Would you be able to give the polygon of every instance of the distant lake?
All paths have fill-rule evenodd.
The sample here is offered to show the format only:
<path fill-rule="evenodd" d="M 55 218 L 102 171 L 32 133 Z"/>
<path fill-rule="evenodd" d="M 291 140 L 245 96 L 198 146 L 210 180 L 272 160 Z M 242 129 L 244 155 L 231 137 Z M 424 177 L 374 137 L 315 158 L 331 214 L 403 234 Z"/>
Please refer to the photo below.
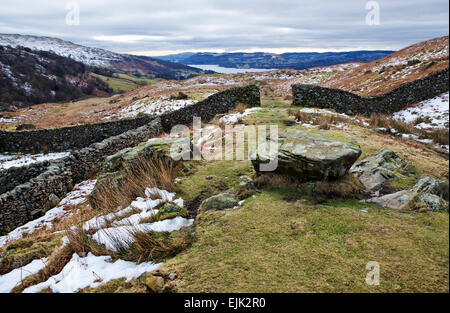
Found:
<path fill-rule="evenodd" d="M 228 68 L 222 67 L 218 65 L 204 65 L 206 64 L 200 65 L 194 65 L 188 64 L 188 66 L 199 68 L 203 70 L 210 70 L 214 71 L 218 73 L 227 74 L 235 74 L 240 73 L 255 72 L 259 72 L 270 71 L 274 69 L 266 69 L 248 68 L 244 69 L 240 68 Z"/>

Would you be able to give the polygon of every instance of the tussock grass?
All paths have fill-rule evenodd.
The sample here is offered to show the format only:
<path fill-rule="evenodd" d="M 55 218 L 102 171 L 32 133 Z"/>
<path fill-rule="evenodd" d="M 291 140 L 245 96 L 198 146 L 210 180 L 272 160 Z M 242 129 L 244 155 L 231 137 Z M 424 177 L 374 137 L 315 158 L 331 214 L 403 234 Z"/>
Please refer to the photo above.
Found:
<path fill-rule="evenodd" d="M 332 181 L 323 181 L 317 184 L 316 189 L 317 194 L 327 199 L 341 198 L 342 199 L 360 199 L 366 193 L 365 188 L 359 180 L 359 179 L 349 173 L 340 178 L 336 180 Z"/>
<path fill-rule="evenodd" d="M 101 211 L 110 211 L 120 206 L 125 207 L 129 205 L 136 197 L 143 197 L 146 187 L 157 187 L 172 191 L 179 191 L 178 186 L 173 182 L 179 170 L 179 166 L 170 161 L 156 157 L 145 159 L 141 159 L 131 165 L 126 165 L 124 169 L 124 174 L 118 185 L 112 186 L 107 180 L 104 184 L 99 184 L 95 193 L 90 199 L 93 207 Z"/>
<path fill-rule="evenodd" d="M 431 129 L 420 129 L 413 127 L 421 123 L 429 121 L 429 118 L 419 118 L 414 121 L 410 123 L 406 123 L 398 120 L 393 119 L 392 117 L 387 115 L 381 114 L 372 113 L 370 117 L 369 122 L 370 126 L 374 128 L 385 128 L 387 133 L 391 133 L 391 130 L 394 130 L 403 134 L 413 134 L 418 136 L 423 139 L 432 139 L 436 143 L 443 145 L 449 145 L 449 130 L 445 128 Z"/>
<path fill-rule="evenodd" d="M 26 265 L 32 261 L 41 258 L 49 256 L 55 247 L 61 243 L 60 236 L 57 236 L 49 234 L 45 234 L 40 236 L 36 236 L 35 238 L 23 238 L 11 243 L 4 248 L 4 252 L 0 254 L 0 275 L 6 274 L 12 270 Z"/>
<path fill-rule="evenodd" d="M 260 173 L 254 180 L 255 185 L 259 188 L 270 187 L 282 188 L 289 189 L 294 189 L 298 187 L 299 182 L 293 178 L 288 176 L 279 175 L 274 173 Z"/>
<path fill-rule="evenodd" d="M 69 241 L 69 244 L 73 251 L 81 255 L 86 255 L 89 251 L 95 255 L 109 255 L 114 259 L 122 259 L 139 263 L 149 261 L 161 261 L 179 252 L 185 248 L 190 244 L 192 229 L 189 227 L 173 232 L 145 232 L 139 231 L 137 227 L 131 227 L 127 234 L 131 239 L 131 244 L 124 243 L 123 239 L 112 234 L 106 234 L 113 243 L 115 250 L 113 251 L 106 248 L 91 237 L 89 231 L 84 230 L 81 223 L 74 229 L 68 230 L 66 235 Z"/>
<path fill-rule="evenodd" d="M 58 274 L 70 260 L 74 252 L 73 248 L 69 245 L 64 245 L 63 247 L 55 249 L 49 257 L 45 267 L 37 273 L 29 276 L 24 279 L 21 284 L 12 289 L 11 293 L 19 293 L 28 287 L 38 284 L 47 280 L 52 276 Z"/>
<path fill-rule="evenodd" d="M 125 249 L 121 249 L 114 255 L 117 257 L 126 260 L 134 261 L 138 263 L 148 261 L 161 261 L 167 258 L 175 255 L 187 247 L 191 242 L 192 238 L 191 234 L 193 230 L 190 228 L 184 228 L 175 232 L 155 232 L 145 233 L 137 231 L 132 231 L 133 244 Z"/>
<path fill-rule="evenodd" d="M 426 137 L 430 139 L 433 139 L 433 141 L 442 145 L 449 145 L 449 129 L 442 128 L 440 129 L 435 129 L 428 131 L 426 131 L 424 132 Z"/>
<path fill-rule="evenodd" d="M 233 111 L 238 112 L 242 114 L 247 108 L 247 106 L 245 104 L 239 103 L 235 106 L 235 109 L 231 111 Z"/>

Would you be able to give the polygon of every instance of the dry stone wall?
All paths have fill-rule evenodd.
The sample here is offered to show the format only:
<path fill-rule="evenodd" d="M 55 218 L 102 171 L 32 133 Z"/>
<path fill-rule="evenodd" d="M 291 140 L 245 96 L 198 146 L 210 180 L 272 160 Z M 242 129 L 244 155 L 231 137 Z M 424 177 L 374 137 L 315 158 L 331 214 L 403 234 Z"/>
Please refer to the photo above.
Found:
<path fill-rule="evenodd" d="M 145 125 L 137 128 L 103 140 L 78 150 L 73 151 L 66 157 L 48 162 L 48 166 L 38 165 L 24 169 L 11 169 L 1 172 L 0 175 L 7 175 L 8 183 L 3 189 L 7 191 L 0 195 L 0 234 L 7 232 L 41 215 L 48 209 L 57 204 L 60 199 L 78 183 L 95 175 L 101 167 L 106 158 L 127 147 L 133 147 L 144 141 L 156 136 L 178 124 L 186 124 L 192 122 L 193 116 L 198 116 L 204 120 L 208 120 L 217 114 L 225 113 L 239 103 L 243 103 L 252 106 L 260 105 L 259 87 L 253 85 L 248 86 L 232 88 L 214 95 L 204 100 L 180 110 L 169 113 L 150 121 Z M 15 178 L 14 171 L 20 174 Z"/>
<path fill-rule="evenodd" d="M 293 98 L 293 104 L 299 106 L 308 107 L 329 108 L 341 113 L 354 114 L 358 113 L 368 115 L 375 113 L 382 113 L 387 114 L 399 111 L 408 105 L 414 104 L 434 97 L 449 90 L 449 68 L 429 75 L 415 81 L 406 83 L 393 90 L 381 95 L 369 97 L 363 97 L 343 90 L 327 88 L 313 85 L 303 85 L 297 84 L 292 86 Z"/>
<path fill-rule="evenodd" d="M 106 122 L 86 124 L 50 129 L 44 129 L 17 131 L 10 131 L 0 130 L 0 152 L 25 152 L 23 153 L 50 151 L 63 151 L 85 147 L 93 143 L 102 141 L 107 138 L 144 125 L 150 122 L 155 117 L 149 116 L 143 116 L 137 118 Z"/>

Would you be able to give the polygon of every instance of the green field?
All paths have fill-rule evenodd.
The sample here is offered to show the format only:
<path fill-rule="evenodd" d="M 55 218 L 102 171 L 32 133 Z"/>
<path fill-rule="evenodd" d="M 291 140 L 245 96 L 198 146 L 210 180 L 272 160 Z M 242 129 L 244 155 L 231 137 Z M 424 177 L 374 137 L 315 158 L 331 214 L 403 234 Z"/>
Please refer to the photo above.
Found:
<path fill-rule="evenodd" d="M 111 77 L 93 73 L 92 76 L 99 78 L 105 82 L 108 83 L 111 88 L 116 92 L 126 92 L 131 91 L 142 86 L 148 85 L 156 82 L 162 80 L 160 79 L 140 78 L 126 74 L 116 73 Z"/>

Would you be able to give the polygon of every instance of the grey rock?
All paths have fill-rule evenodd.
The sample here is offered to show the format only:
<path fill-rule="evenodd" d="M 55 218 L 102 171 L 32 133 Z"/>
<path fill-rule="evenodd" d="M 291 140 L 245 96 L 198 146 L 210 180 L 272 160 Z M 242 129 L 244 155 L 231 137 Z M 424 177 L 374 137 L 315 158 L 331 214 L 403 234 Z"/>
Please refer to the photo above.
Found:
<path fill-rule="evenodd" d="M 264 152 L 258 151 L 252 153 L 252 162 L 256 171 L 260 171 L 260 165 L 266 163 L 270 160 L 278 159 L 278 165 L 274 172 L 295 177 L 303 181 L 334 179 L 343 176 L 360 156 L 361 150 L 358 144 L 353 138 L 342 132 L 325 131 L 298 126 L 289 128 L 281 135 L 278 143 L 278 152 Z"/>
<path fill-rule="evenodd" d="M 385 207 L 393 209 L 408 209 L 423 205 L 429 211 L 435 212 L 442 211 L 448 212 L 449 208 L 448 197 L 448 189 L 445 189 L 445 186 L 449 186 L 447 182 L 438 180 L 432 177 L 426 176 L 420 179 L 410 190 L 404 190 L 378 197 L 374 197 L 367 200 L 365 202 L 373 203 Z"/>
<path fill-rule="evenodd" d="M 169 278 L 170 280 L 174 280 L 179 276 L 175 273 L 173 272 L 169 274 Z"/>
<path fill-rule="evenodd" d="M 254 189 L 255 187 L 255 185 L 253 181 L 250 177 L 246 175 L 243 175 L 238 177 L 238 183 L 239 187 L 250 189 Z"/>
<path fill-rule="evenodd" d="M 236 200 L 232 194 L 224 193 L 223 193 L 211 197 L 203 201 L 203 202 L 200 207 L 199 211 L 218 210 L 222 210 L 224 209 L 233 208 L 238 205 L 238 201 Z"/>
<path fill-rule="evenodd" d="M 369 192 L 374 193 L 380 190 L 386 182 L 396 176 L 401 179 L 409 175 L 413 175 L 415 171 L 414 167 L 409 163 L 406 162 L 391 150 L 387 149 L 383 149 L 376 153 L 368 156 L 353 166 L 350 170 L 354 175 L 358 177 L 361 182 Z"/>
<path fill-rule="evenodd" d="M 414 199 L 415 193 L 411 191 L 407 190 L 402 190 L 404 191 L 400 191 L 393 193 L 378 197 L 374 197 L 365 201 L 371 203 L 382 206 L 387 208 L 396 209 L 404 209 L 408 208 L 409 203 Z"/>
<path fill-rule="evenodd" d="M 449 183 L 445 181 L 439 180 L 429 176 L 425 176 L 419 179 L 419 180 L 413 188 L 413 190 L 417 193 L 427 193 L 435 195 L 444 199 L 448 201 L 449 199 Z"/>

